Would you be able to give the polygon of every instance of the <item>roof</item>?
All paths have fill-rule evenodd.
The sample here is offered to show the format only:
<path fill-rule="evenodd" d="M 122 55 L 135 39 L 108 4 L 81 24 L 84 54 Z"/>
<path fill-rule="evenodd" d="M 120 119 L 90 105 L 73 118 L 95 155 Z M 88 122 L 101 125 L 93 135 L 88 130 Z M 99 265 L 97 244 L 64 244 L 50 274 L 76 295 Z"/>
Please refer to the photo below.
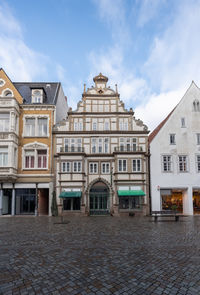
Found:
<path fill-rule="evenodd" d="M 31 93 L 32 89 L 43 89 L 44 93 L 44 104 L 53 104 L 55 105 L 57 101 L 58 93 L 60 87 L 60 83 L 58 82 L 13 82 L 14 85 L 19 92 L 22 96 L 24 100 L 23 104 L 31 104 Z"/>
<path fill-rule="evenodd" d="M 103 73 L 99 73 L 99 75 L 95 76 L 93 79 L 94 82 L 98 82 L 96 81 L 103 82 L 107 82 L 108 80 L 109 79 L 105 76 L 101 74 Z"/>
<path fill-rule="evenodd" d="M 167 115 L 167 117 L 153 130 L 149 136 L 149 143 L 151 143 L 151 142 L 161 129 L 165 124 L 172 114 L 176 107 Z"/>

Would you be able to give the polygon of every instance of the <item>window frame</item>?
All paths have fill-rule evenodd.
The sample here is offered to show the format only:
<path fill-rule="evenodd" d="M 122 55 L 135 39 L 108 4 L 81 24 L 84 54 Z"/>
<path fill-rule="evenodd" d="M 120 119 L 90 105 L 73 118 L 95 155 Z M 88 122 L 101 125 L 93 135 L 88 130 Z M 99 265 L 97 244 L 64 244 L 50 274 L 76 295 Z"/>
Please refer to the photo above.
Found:
<path fill-rule="evenodd" d="M 165 154 L 161 155 L 161 169 L 163 173 L 169 173 L 173 172 L 173 156 L 169 154 Z M 165 164 L 164 160 L 164 157 L 168 157 L 166 158 L 170 157 L 170 162 L 169 159 L 165 159 L 167 160 Z M 167 166 L 167 170 L 164 169 L 164 164 L 168 165 Z M 170 166 L 170 170 L 169 168 Z"/>
<path fill-rule="evenodd" d="M 0 146 L 0 166 L 1 168 L 8 167 L 8 161 L 9 163 L 8 154 L 9 154 L 8 151 L 8 146 Z M 6 164 L 5 162 L 6 159 Z"/>
<path fill-rule="evenodd" d="M 118 159 L 118 172 L 123 173 L 127 172 L 127 159 Z M 121 168 L 122 168 L 120 171 L 120 161 L 122 161 Z M 124 163 L 126 163 L 125 167 L 126 165 L 126 169 L 124 169 Z"/>
<path fill-rule="evenodd" d="M 99 172 L 98 162 L 89 162 L 89 174 L 98 174 Z"/>
<path fill-rule="evenodd" d="M 141 158 L 134 158 L 136 159 L 132 159 L 132 172 L 139 173 L 143 172 L 142 171 L 142 162 Z M 134 164 L 133 164 L 135 160 L 136 163 L 135 168 L 136 168 L 134 171 Z M 139 162 L 139 166 L 138 164 Z"/>
<path fill-rule="evenodd" d="M 81 173 L 82 171 L 82 162 L 80 161 L 73 161 L 73 173 Z"/>
<path fill-rule="evenodd" d="M 175 133 L 171 133 L 170 136 L 170 145 L 176 145 L 176 134 Z"/>
<path fill-rule="evenodd" d="M 101 165 L 101 173 L 104 174 L 110 174 L 110 162 L 102 162 Z M 103 166 L 105 166 L 105 170 L 104 172 Z M 108 168 L 107 170 L 107 166 L 108 164 Z"/>
<path fill-rule="evenodd" d="M 186 155 L 178 155 L 178 172 L 181 173 L 185 173 L 189 172 L 189 168 L 188 165 L 189 161 L 188 160 L 188 156 Z M 183 166 L 183 168 L 186 163 L 186 169 L 182 170 L 180 168 L 181 163 Z M 186 161 L 180 161 L 180 158 L 182 158 L 185 157 Z"/>

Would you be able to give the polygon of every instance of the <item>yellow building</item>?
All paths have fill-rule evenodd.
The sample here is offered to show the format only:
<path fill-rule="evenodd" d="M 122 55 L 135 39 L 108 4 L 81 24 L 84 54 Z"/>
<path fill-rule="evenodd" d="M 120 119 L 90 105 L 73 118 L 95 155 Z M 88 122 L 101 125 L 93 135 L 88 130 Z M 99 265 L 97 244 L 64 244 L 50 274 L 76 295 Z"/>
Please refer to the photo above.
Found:
<path fill-rule="evenodd" d="M 3 69 L 0 69 L 0 136 L 1 140 L 0 145 L 0 214 L 31 214 L 40 215 L 47 214 L 51 215 L 51 202 L 53 190 L 52 143 L 52 126 L 59 120 L 65 119 L 67 112 L 67 103 L 60 83 L 44 83 L 13 82 L 8 78 Z"/>

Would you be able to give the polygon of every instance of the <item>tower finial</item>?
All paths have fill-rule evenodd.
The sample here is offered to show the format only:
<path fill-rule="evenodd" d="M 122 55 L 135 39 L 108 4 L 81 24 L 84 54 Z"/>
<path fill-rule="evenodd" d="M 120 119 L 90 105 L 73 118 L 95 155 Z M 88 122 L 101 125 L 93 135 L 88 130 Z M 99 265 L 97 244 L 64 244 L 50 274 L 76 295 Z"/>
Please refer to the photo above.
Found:
<path fill-rule="evenodd" d="M 86 91 L 86 84 L 84 84 L 84 94 Z"/>
<path fill-rule="evenodd" d="M 118 88 L 116 83 L 115 85 L 116 89 L 116 93 L 118 93 Z"/>

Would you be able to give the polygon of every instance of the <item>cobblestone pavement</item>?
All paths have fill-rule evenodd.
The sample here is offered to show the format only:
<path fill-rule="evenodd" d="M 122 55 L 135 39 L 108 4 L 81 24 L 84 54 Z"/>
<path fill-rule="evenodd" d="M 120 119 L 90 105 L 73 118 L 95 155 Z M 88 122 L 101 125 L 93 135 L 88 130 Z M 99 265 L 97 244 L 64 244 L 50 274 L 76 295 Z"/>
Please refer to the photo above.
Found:
<path fill-rule="evenodd" d="M 143 295 L 150 294 L 160 295 L 189 294 L 193 295 L 200 294 L 200 217 L 190 217 L 184 218 L 178 222 L 168 221 L 153 222 L 148 216 L 139 218 L 133 217 L 64 217 L 70 223 L 60 224 L 55 224 L 59 219 L 48 217 L 0 217 L 0 294 L 30 294 L 68 294 L 72 295 L 79 294 L 95 295 L 114 294 L 139 294 Z"/>

